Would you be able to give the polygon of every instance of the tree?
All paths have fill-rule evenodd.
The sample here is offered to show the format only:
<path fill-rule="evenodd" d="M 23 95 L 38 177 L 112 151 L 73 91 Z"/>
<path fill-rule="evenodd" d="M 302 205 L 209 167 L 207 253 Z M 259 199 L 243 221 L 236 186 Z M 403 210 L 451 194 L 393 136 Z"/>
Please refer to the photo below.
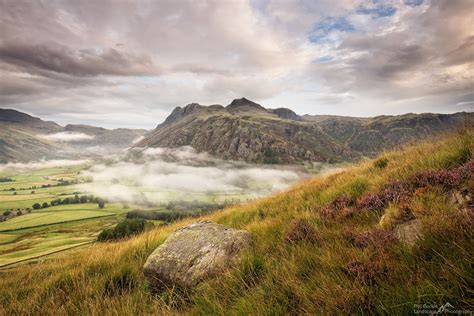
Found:
<path fill-rule="evenodd" d="M 95 201 L 100 208 L 104 208 L 105 204 L 105 200 L 100 198 L 95 198 Z"/>
<path fill-rule="evenodd" d="M 105 204 L 105 201 L 102 199 L 97 199 L 97 201 L 99 208 L 104 208 Z"/>
<path fill-rule="evenodd" d="M 105 230 L 101 232 L 98 236 L 98 241 L 104 241 L 113 240 L 114 238 L 114 229 L 105 229 Z"/>
<path fill-rule="evenodd" d="M 42 206 L 38 203 L 36 203 L 32 205 L 33 209 L 40 209 L 41 207 Z"/>
<path fill-rule="evenodd" d="M 138 234 L 148 229 L 153 227 L 153 224 L 146 221 L 142 219 L 127 219 L 117 224 L 113 229 L 107 229 L 101 232 L 98 237 L 98 241 L 103 241 L 116 240 L 128 237 L 134 235 Z"/>
<path fill-rule="evenodd" d="M 80 203 L 86 203 L 88 201 L 88 197 L 84 195 L 80 197 Z"/>
<path fill-rule="evenodd" d="M 42 204 L 42 208 L 48 208 L 49 206 L 47 202 L 45 202 Z"/>

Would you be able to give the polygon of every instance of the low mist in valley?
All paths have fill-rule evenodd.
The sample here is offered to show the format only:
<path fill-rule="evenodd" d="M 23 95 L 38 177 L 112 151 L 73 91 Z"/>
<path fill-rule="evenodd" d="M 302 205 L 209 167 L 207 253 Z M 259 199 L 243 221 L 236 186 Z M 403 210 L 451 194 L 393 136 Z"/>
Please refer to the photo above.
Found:
<path fill-rule="evenodd" d="M 76 187 L 78 192 L 92 194 L 103 198 L 110 202 L 130 203 L 140 206 L 155 206 L 177 201 L 196 201 L 214 204 L 221 203 L 239 203 L 249 199 L 263 196 L 286 189 L 297 181 L 313 176 L 339 171 L 342 166 L 319 163 L 315 163 L 310 166 L 296 165 L 279 165 L 251 164 L 239 161 L 228 161 L 215 158 L 205 153 L 199 153 L 189 146 L 175 149 L 167 148 L 136 148 L 117 155 L 105 155 L 100 158 L 93 158 L 77 160 L 43 160 L 26 163 L 9 163 L 0 165 L 0 172 L 5 175 L 14 174 L 19 174 L 52 168 L 70 168 L 76 166 L 83 169 L 79 171 L 82 180 Z"/>
<path fill-rule="evenodd" d="M 257 165 L 234 161 L 225 161 L 211 157 L 205 153 L 197 153 L 190 146 L 177 149 L 154 148 L 133 150 L 122 157 L 108 160 L 99 163 L 84 171 L 84 175 L 93 181 L 80 185 L 81 189 L 112 201 L 127 202 L 141 204 L 156 204 L 179 200 L 190 201 L 194 200 L 219 203 L 225 201 L 233 203 L 283 190 L 297 181 L 310 176 L 302 166 Z"/>

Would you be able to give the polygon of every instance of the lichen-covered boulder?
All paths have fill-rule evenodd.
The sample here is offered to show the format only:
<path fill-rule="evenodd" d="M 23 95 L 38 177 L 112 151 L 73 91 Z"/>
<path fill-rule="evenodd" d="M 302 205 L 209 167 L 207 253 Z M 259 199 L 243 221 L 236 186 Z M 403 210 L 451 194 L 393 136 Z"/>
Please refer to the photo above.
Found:
<path fill-rule="evenodd" d="M 250 234 L 246 231 L 233 229 L 222 225 L 207 221 L 194 223 L 179 229 L 169 236 L 165 242 L 157 248 L 153 252 L 148 258 L 143 268 L 145 275 L 154 288 L 175 287 L 190 289 L 200 282 L 217 274 L 237 261 L 243 249 L 249 247 L 251 240 Z"/>

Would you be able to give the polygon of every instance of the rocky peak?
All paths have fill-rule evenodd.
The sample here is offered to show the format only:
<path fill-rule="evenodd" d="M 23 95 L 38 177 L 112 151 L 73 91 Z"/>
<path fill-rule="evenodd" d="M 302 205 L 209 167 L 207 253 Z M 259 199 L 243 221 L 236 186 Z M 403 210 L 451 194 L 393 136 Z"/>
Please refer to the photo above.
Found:
<path fill-rule="evenodd" d="M 296 121 L 301 120 L 301 118 L 293 111 L 287 108 L 277 108 L 270 111 L 275 114 L 279 117 L 283 119 L 295 120 Z"/>
<path fill-rule="evenodd" d="M 232 111 L 240 111 L 253 110 L 266 111 L 266 109 L 260 105 L 256 103 L 245 98 L 242 98 L 238 99 L 234 99 L 226 108 L 227 110 Z"/>
<path fill-rule="evenodd" d="M 192 103 L 187 105 L 183 108 L 178 106 L 172 112 L 165 120 L 162 124 L 170 124 L 181 118 L 193 113 L 195 113 L 199 111 L 205 107 L 197 103 Z"/>

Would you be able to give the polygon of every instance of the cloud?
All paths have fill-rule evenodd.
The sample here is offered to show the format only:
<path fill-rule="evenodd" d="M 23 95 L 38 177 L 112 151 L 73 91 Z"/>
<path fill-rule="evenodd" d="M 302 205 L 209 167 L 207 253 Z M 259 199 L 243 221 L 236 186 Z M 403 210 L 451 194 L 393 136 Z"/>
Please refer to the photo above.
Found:
<path fill-rule="evenodd" d="M 140 136 L 138 137 L 132 141 L 132 145 L 133 144 L 137 143 L 144 139 L 144 136 Z"/>
<path fill-rule="evenodd" d="M 82 185 L 82 189 L 115 201 L 142 203 L 146 202 L 161 203 L 171 200 L 179 200 L 208 199 L 213 196 L 230 197 L 237 197 L 243 199 L 264 195 L 287 188 L 292 183 L 308 176 L 301 168 L 291 167 L 286 168 L 261 165 L 253 165 L 240 162 L 226 161 L 215 159 L 204 153 L 198 153 L 189 147 L 177 148 L 179 149 L 159 148 L 151 148 L 141 152 L 137 150 L 130 156 L 105 164 L 97 164 L 91 167 L 85 174 L 93 179 L 93 182 Z"/>
<path fill-rule="evenodd" d="M 471 2 L 463 0 L 407 0 L 403 1 L 393 0 L 300 0 L 296 2 L 282 0 L 200 1 L 52 1 L 44 2 L 19 0 L 0 4 L 0 74 L 4 83 L 0 87 L 0 106 L 19 109 L 62 123 L 86 123 L 114 127 L 154 127 L 165 118 L 174 107 L 196 102 L 204 104 L 228 104 L 232 99 L 244 96 L 270 107 L 289 107 L 298 113 L 359 115 L 398 114 L 405 112 L 439 111 L 448 112 L 470 109 L 455 105 L 467 97 L 474 84 L 474 52 L 472 22 L 474 15 Z"/>
<path fill-rule="evenodd" d="M 54 42 L 37 44 L 16 42 L 5 42 L 0 45 L 0 59 L 7 63 L 15 65 L 28 72 L 37 69 L 50 71 L 77 76 L 91 76 L 106 75 L 125 76 L 148 75 L 155 75 L 159 73 L 158 67 L 154 65 L 150 57 L 146 56 L 135 56 L 129 53 L 123 52 L 111 47 L 105 51 L 100 51 L 89 49 L 73 50 L 70 48 Z"/>
<path fill-rule="evenodd" d="M 95 138 L 93 135 L 88 135 L 83 133 L 73 132 L 58 132 L 60 133 L 48 134 L 42 134 L 37 136 L 39 137 L 48 140 L 52 141 L 61 142 L 79 142 L 91 140 Z"/>
<path fill-rule="evenodd" d="M 93 161 L 85 159 L 83 160 L 42 160 L 37 162 L 21 163 L 11 163 L 11 162 L 4 164 L 0 164 L 0 171 L 13 170 L 21 171 L 28 170 L 36 170 L 49 168 L 66 167 L 81 165 L 87 165 Z"/>

